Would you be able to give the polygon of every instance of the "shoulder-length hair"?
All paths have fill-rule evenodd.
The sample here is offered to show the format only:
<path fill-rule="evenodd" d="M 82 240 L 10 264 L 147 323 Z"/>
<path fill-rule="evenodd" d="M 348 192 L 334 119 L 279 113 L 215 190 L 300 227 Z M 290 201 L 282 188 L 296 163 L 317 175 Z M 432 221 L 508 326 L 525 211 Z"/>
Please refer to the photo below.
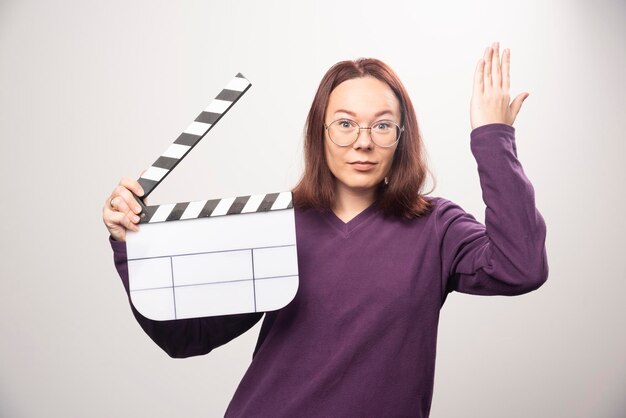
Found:
<path fill-rule="evenodd" d="M 304 172 L 299 182 L 292 191 L 294 206 L 300 208 L 313 208 L 320 210 L 331 208 L 334 201 L 334 185 L 335 179 L 327 164 L 324 151 L 324 117 L 330 94 L 341 83 L 350 79 L 368 76 L 374 77 L 386 83 L 392 90 L 400 102 L 401 124 L 404 128 L 394 154 L 388 178 L 388 185 L 383 180 L 376 188 L 376 199 L 385 216 L 393 216 L 403 219 L 410 219 L 420 216 L 432 208 L 430 200 L 423 197 L 433 191 L 434 187 L 426 193 L 421 193 L 428 173 L 432 175 L 426 163 L 426 155 L 413 105 L 406 90 L 395 72 L 381 60 L 370 58 L 360 58 L 356 60 L 349 60 L 338 62 L 329 69 L 321 81 L 316 93 L 307 118 L 304 133 Z"/>

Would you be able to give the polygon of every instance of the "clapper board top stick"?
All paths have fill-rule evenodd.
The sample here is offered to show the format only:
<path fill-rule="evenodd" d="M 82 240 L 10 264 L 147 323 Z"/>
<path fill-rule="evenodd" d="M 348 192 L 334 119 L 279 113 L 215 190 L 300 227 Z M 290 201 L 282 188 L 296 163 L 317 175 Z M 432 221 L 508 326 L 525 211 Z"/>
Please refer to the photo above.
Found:
<path fill-rule="evenodd" d="M 294 211 L 291 192 L 282 192 L 197 201 L 147 206 L 135 195 L 142 208 L 139 232 L 127 230 L 126 241 L 131 302 L 142 315 L 153 320 L 169 320 L 277 310 L 288 304 L 294 297 L 298 288 L 298 273 Z M 250 82 L 241 74 L 237 74 L 216 97 L 154 163 L 138 179 L 146 198 L 250 87 Z"/>

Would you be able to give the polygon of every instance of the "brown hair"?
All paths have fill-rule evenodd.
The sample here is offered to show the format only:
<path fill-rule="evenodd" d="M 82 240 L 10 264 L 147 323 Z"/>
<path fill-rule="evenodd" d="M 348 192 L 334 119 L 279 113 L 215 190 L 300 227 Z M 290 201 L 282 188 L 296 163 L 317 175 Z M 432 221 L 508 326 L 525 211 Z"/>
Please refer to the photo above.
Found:
<path fill-rule="evenodd" d="M 338 62 L 329 69 L 320 83 L 312 104 L 305 124 L 304 151 L 305 166 L 303 175 L 296 187 L 292 190 L 294 206 L 300 208 L 313 208 L 320 210 L 330 208 L 334 199 L 334 177 L 327 165 L 324 150 L 324 116 L 330 95 L 336 86 L 349 79 L 372 76 L 386 83 L 392 90 L 400 102 L 401 116 L 401 125 L 404 129 L 394 154 L 388 178 L 388 186 L 382 180 L 376 191 L 376 199 L 385 216 L 393 216 L 405 219 L 410 219 L 420 216 L 431 209 L 431 202 L 423 196 L 433 192 L 434 186 L 429 192 L 421 194 L 427 173 L 432 174 L 426 164 L 426 154 L 413 106 L 407 92 L 395 72 L 382 61 L 371 58 L 360 58 L 354 61 L 350 60 Z"/>

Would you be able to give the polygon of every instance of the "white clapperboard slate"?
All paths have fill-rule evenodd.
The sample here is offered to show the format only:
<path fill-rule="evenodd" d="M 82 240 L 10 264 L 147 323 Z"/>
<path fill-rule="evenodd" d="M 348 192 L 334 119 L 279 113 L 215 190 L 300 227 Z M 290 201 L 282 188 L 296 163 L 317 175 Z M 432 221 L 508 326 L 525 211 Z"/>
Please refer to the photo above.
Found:
<path fill-rule="evenodd" d="M 298 288 L 298 273 L 294 211 L 291 192 L 283 192 L 198 201 L 146 206 L 136 195 L 135 198 L 142 208 L 139 232 L 128 230 L 126 238 L 130 294 L 131 302 L 142 315 L 154 320 L 170 320 L 276 310 L 286 306 L 294 297 Z M 249 88 L 251 84 L 243 75 L 237 74 L 208 106 L 149 168 L 138 179 L 146 198 Z"/>

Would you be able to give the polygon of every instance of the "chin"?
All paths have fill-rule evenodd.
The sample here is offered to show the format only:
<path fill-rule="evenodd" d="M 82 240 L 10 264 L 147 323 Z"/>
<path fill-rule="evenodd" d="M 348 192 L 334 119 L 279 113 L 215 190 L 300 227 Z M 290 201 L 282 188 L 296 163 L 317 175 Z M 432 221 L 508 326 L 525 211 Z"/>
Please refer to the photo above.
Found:
<path fill-rule="evenodd" d="M 344 182 L 346 181 L 341 181 L 346 188 L 357 190 L 364 191 L 370 190 L 376 187 L 378 183 L 374 181 L 352 181 Z"/>

